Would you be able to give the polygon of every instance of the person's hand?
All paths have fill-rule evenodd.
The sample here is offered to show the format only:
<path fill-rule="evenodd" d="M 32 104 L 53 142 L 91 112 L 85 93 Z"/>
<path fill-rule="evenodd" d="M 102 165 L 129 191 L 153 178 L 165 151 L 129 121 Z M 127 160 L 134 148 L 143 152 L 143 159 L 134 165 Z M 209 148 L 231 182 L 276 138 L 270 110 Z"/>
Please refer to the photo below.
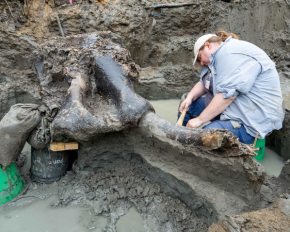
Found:
<path fill-rule="evenodd" d="M 190 104 L 191 106 L 192 100 L 187 98 L 181 103 L 181 104 L 179 108 L 179 112 L 182 112 L 184 110 L 188 111 L 189 109 Z"/>
<path fill-rule="evenodd" d="M 186 126 L 187 127 L 193 128 L 197 128 L 203 125 L 203 123 L 198 116 L 197 118 L 196 118 L 189 120 Z"/>

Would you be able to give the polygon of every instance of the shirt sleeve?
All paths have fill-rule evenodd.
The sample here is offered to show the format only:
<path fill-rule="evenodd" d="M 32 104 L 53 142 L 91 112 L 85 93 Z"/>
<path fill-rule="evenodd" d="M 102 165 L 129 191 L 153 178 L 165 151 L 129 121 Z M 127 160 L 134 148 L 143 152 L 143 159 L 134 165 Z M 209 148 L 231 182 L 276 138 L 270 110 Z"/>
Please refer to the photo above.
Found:
<path fill-rule="evenodd" d="M 217 73 L 216 80 L 216 93 L 222 93 L 224 98 L 230 98 L 237 95 L 241 94 L 245 94 L 250 91 L 257 77 L 261 71 L 261 65 L 253 58 L 246 55 L 240 54 L 225 54 L 222 58 L 217 59 L 216 72 Z"/>

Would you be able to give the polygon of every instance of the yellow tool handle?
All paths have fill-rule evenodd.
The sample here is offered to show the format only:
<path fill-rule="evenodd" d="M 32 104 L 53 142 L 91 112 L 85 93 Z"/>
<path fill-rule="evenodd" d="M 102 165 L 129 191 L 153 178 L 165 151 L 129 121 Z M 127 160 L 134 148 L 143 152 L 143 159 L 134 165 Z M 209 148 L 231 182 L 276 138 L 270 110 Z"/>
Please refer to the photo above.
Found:
<path fill-rule="evenodd" d="M 186 110 L 183 110 L 183 111 L 179 119 L 176 124 L 177 125 L 182 126 L 186 112 Z"/>
<path fill-rule="evenodd" d="M 257 132 L 255 137 L 254 144 L 253 146 L 256 147 L 256 144 L 258 136 L 258 132 Z"/>

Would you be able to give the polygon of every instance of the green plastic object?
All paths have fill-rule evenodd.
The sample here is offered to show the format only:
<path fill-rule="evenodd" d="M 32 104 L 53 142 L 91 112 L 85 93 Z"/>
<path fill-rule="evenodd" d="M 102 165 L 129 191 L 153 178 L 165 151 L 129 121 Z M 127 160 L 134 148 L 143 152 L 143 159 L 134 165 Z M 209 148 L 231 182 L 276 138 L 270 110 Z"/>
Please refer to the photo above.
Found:
<path fill-rule="evenodd" d="M 265 153 L 265 142 L 266 138 L 263 139 L 257 139 L 256 146 L 254 147 L 259 148 L 261 149 L 257 151 L 256 150 L 257 155 L 253 157 L 258 161 L 260 161 L 264 159 Z"/>
<path fill-rule="evenodd" d="M 7 203 L 9 201 L 19 194 L 21 190 L 22 190 L 24 186 L 24 182 L 16 167 L 14 163 L 13 163 L 9 166 L 5 168 L 7 169 L 3 170 L 1 164 L 0 167 L 0 205 Z"/>

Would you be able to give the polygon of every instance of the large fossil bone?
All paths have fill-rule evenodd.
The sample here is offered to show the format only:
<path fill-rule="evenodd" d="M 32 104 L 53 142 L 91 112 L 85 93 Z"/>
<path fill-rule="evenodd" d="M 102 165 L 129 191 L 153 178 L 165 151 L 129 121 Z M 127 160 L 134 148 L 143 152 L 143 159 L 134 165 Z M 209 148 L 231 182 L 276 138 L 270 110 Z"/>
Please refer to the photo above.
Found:
<path fill-rule="evenodd" d="M 132 126 L 136 126 L 146 112 L 154 111 L 153 107 L 144 99 L 135 93 L 132 88 L 132 83 L 128 77 L 135 78 L 138 74 L 136 65 L 130 61 L 130 56 L 127 50 L 112 42 L 115 35 L 111 33 L 100 33 L 91 35 L 70 37 L 64 41 L 58 40 L 45 44 L 37 53 L 36 67 L 40 81 L 40 91 L 44 101 L 49 107 L 52 105 L 58 105 L 60 110 L 52 125 L 53 140 L 64 140 L 68 138 L 80 141 L 88 141 L 94 139 L 100 134 L 115 131 L 119 131 Z"/>

